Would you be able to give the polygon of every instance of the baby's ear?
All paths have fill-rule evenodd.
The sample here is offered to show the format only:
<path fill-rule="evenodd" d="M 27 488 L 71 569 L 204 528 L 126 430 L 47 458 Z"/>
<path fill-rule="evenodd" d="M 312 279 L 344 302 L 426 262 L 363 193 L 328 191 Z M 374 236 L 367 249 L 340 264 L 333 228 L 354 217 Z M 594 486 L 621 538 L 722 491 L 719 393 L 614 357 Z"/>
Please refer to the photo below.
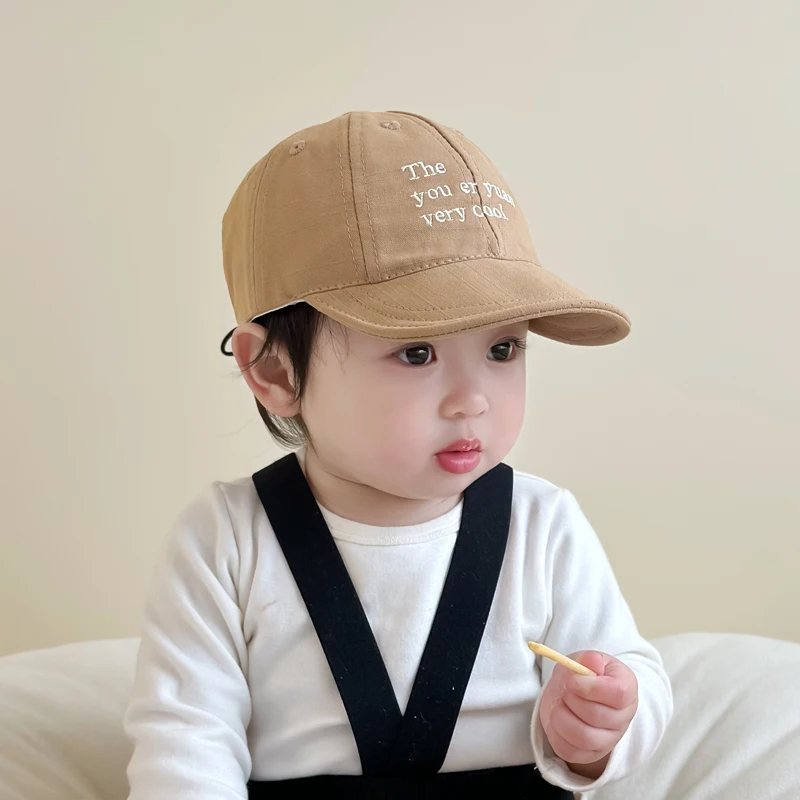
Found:
<path fill-rule="evenodd" d="M 266 339 L 267 331 L 256 323 L 243 323 L 236 328 L 231 339 L 231 349 L 246 382 L 256 398 L 267 411 L 278 416 L 287 417 L 296 416 L 300 411 L 300 405 L 296 395 L 292 365 L 284 348 L 276 347 L 268 355 L 261 355 Z"/>

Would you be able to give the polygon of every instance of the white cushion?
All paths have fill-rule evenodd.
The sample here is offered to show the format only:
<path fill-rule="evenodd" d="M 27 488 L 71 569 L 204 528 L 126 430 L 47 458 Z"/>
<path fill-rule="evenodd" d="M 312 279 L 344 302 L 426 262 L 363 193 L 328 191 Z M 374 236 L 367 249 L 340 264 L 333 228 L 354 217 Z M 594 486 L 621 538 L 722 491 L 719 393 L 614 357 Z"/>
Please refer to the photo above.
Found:
<path fill-rule="evenodd" d="M 12 655 L 0 659 L 0 799 L 5 800 L 124 800 L 128 792 L 126 768 L 132 750 L 122 730 L 122 716 L 132 682 L 138 639 L 81 643 Z"/>
<path fill-rule="evenodd" d="M 675 701 L 675 715 L 656 756 L 647 766 L 629 778 L 592 793 L 593 800 L 800 800 L 800 645 L 753 636 L 726 634 L 680 634 L 655 641 L 671 679 Z"/>
<path fill-rule="evenodd" d="M 634 776 L 593 793 L 591 800 L 798 800 L 800 796 L 800 645 L 757 637 L 717 634 L 682 634 L 655 641 L 673 681 L 676 715 L 656 758 Z M 83 643 L 0 658 L 0 799 L 5 800 L 124 800 L 127 795 L 126 766 L 132 750 L 120 724 L 132 681 L 138 640 L 129 639 Z"/>

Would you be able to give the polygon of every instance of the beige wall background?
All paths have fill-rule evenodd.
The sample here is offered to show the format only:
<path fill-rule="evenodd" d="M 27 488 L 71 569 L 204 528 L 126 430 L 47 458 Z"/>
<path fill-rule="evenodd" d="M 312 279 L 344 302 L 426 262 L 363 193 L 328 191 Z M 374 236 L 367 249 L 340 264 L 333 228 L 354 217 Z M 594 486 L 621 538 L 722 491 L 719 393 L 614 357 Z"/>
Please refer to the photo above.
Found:
<path fill-rule="evenodd" d="M 798 324 L 800 189 L 800 5 L 791 0 L 638 2 L 340 2 L 48 2 L 3 5 L 0 54 L 2 89 L 0 255 L 1 396 L 0 653 L 84 639 L 134 635 L 155 559 L 176 513 L 209 481 L 248 474 L 276 456 L 246 390 L 217 346 L 232 320 L 221 268 L 219 235 L 222 212 L 244 172 L 277 141 L 296 130 L 353 109 L 412 109 L 464 131 L 494 158 L 527 215 L 541 258 L 560 275 L 628 310 L 635 323 L 632 338 L 613 348 L 585 351 L 542 341 L 532 346 L 530 414 L 510 463 L 572 489 L 600 533 L 643 631 L 650 636 L 689 630 L 741 631 L 800 640 L 800 467 Z"/>

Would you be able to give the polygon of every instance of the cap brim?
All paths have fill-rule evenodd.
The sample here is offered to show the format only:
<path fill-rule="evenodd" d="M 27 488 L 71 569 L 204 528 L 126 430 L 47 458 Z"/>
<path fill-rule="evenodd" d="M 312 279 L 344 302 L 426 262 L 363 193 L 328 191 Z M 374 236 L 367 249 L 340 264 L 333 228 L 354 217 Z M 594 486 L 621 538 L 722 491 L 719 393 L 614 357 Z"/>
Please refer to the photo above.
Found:
<path fill-rule="evenodd" d="M 622 340 L 630 332 L 630 322 L 622 311 L 611 305 L 593 300 L 535 263 L 516 260 L 485 258 L 442 265 L 373 284 L 353 286 L 306 296 L 304 300 L 318 310 L 346 326 L 377 337 L 399 339 L 445 336 L 528 320 L 530 331 L 547 338 L 573 345 L 606 345 Z"/>

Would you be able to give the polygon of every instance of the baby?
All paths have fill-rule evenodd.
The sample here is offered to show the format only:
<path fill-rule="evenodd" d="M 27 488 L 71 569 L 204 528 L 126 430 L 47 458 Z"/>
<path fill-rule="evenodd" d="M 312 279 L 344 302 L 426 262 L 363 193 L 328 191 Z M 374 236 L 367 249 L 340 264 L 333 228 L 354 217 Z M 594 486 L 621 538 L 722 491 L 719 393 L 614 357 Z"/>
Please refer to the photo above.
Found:
<path fill-rule="evenodd" d="M 589 298 L 541 267 L 517 201 L 486 155 L 459 132 L 408 112 L 353 112 L 297 133 L 279 144 L 251 169 L 235 193 L 223 220 L 223 263 L 238 326 L 225 338 L 272 436 L 293 452 L 248 478 L 210 486 L 180 517 L 169 539 L 146 605 L 136 681 L 124 725 L 135 746 L 128 772 L 132 799 L 351 798 L 452 797 L 464 792 L 519 798 L 564 798 L 626 776 L 653 756 L 672 713 L 671 688 L 656 650 L 641 637 L 596 535 L 570 492 L 502 464 L 519 435 L 525 411 L 525 349 L 528 332 L 576 346 L 619 342 L 630 330 L 623 312 Z M 530 639 L 567 654 L 596 674 L 585 676 L 533 656 Z"/>

